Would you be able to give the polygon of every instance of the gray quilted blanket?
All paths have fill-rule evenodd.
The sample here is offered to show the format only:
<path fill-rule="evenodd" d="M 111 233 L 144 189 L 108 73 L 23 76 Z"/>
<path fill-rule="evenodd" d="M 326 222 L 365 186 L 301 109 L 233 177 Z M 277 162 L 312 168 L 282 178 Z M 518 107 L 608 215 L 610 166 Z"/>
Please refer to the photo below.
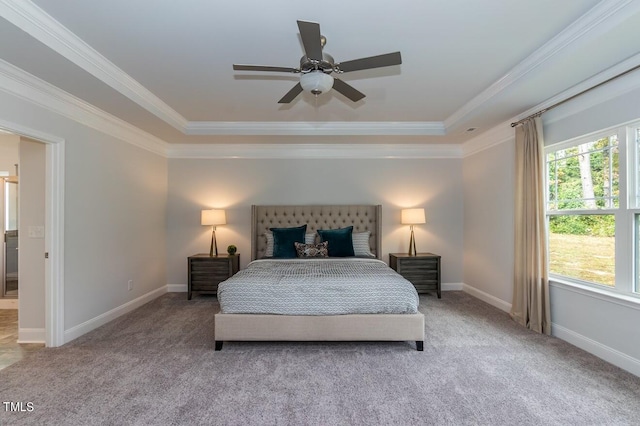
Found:
<path fill-rule="evenodd" d="M 223 313 L 243 313 L 297 315 L 324 315 L 394 313 L 401 314 L 416 313 L 419 301 L 417 292 L 412 284 L 379 260 L 355 258 L 330 258 L 328 259 L 291 259 L 281 260 L 265 259 L 251 262 L 246 269 L 242 270 L 218 286 L 218 299 Z"/>

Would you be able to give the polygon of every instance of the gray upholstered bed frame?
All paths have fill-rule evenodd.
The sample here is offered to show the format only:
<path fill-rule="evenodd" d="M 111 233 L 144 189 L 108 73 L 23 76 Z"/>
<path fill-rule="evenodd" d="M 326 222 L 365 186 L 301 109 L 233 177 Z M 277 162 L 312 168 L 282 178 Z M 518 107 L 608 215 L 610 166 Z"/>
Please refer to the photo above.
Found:
<path fill-rule="evenodd" d="M 424 332 L 424 317 L 422 313 L 410 314 L 370 314 L 318 316 L 301 316 L 250 314 L 232 314 L 216 313 L 215 318 L 215 350 L 221 350 L 223 341 L 415 341 L 418 350 L 423 350 Z M 314 232 L 318 229 L 334 229 L 354 225 L 354 232 L 371 231 L 370 243 L 372 252 L 381 260 L 381 205 L 307 205 L 305 206 L 252 206 L 252 260 L 263 257 L 266 247 L 266 239 L 263 234 L 271 227 L 292 227 L 307 224 L 307 232 Z"/>

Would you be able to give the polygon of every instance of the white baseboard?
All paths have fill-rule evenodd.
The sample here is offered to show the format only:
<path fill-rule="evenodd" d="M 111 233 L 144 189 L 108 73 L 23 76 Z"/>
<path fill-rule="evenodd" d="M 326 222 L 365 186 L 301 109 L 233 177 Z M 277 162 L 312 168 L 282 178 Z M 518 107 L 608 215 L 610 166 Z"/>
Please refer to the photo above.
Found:
<path fill-rule="evenodd" d="M 441 286 L 442 291 L 459 291 L 463 290 L 464 283 L 442 283 Z"/>
<path fill-rule="evenodd" d="M 18 333 L 18 339 L 17 343 L 32 343 L 45 344 L 46 340 L 46 333 L 44 328 L 19 328 Z"/>
<path fill-rule="evenodd" d="M 596 356 L 633 374 L 640 377 L 640 360 L 634 358 L 617 350 L 605 345 L 559 325 L 552 323 L 552 335 L 567 342 Z"/>
<path fill-rule="evenodd" d="M 6 299 L 2 298 L 4 299 L 0 299 L 0 309 L 18 309 L 18 299 Z"/>
<path fill-rule="evenodd" d="M 64 343 L 67 343 L 127 313 L 132 311 L 137 308 L 162 295 L 167 292 L 167 286 L 164 286 L 128 302 L 120 306 L 82 323 L 69 329 L 64 331 Z"/>
<path fill-rule="evenodd" d="M 167 292 L 187 292 L 188 290 L 188 285 L 186 284 L 167 284 Z"/>
<path fill-rule="evenodd" d="M 505 312 L 509 313 L 511 310 L 511 304 L 504 301 L 496 297 L 474 287 L 470 286 L 464 283 L 462 290 L 467 293 Z"/>

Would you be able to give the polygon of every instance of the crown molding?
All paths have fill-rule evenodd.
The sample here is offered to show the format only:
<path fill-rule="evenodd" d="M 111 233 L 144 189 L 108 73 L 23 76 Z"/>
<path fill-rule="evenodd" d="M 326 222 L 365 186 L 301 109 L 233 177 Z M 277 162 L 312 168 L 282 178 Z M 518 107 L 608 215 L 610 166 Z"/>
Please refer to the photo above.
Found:
<path fill-rule="evenodd" d="M 567 49 L 576 49 L 582 44 L 607 31 L 625 19 L 640 11 L 640 2 L 632 0 L 607 0 L 599 3 L 557 35 L 518 64 L 507 73 L 444 120 L 445 128 L 449 129 L 455 127 L 466 117 L 475 111 L 484 107 L 491 99 L 509 88 L 537 68 L 560 54 L 567 54 Z"/>
<path fill-rule="evenodd" d="M 166 156 L 168 144 L 164 141 L 143 131 L 136 127 L 95 107 L 88 103 L 0 59 L 0 90 L 13 95 L 82 124 L 159 155 Z"/>
<path fill-rule="evenodd" d="M 491 147 L 514 139 L 515 133 L 510 123 L 515 122 L 534 114 L 612 78 L 628 70 L 640 65 L 640 53 L 631 57 L 552 97 L 520 114 L 512 119 L 502 123 L 464 143 L 463 148 L 463 157 L 469 156 Z M 609 82 L 605 85 L 568 102 L 552 112 L 548 112 L 543 121 L 545 125 L 558 121 L 640 88 L 640 71 L 635 71 L 630 74 Z"/>
<path fill-rule="evenodd" d="M 323 159 L 407 159 L 462 158 L 462 145 L 428 144 L 338 144 L 334 145 L 328 144 L 219 144 L 215 145 L 207 144 L 176 144 L 168 147 L 167 154 L 169 158 L 182 159 Z"/>
<path fill-rule="evenodd" d="M 298 135 L 309 136 L 320 135 L 324 136 L 349 135 L 445 135 L 446 131 L 443 122 L 189 122 L 186 127 L 186 135 Z"/>
<path fill-rule="evenodd" d="M 546 113 L 545 124 L 549 124 L 580 112 L 629 92 L 640 88 L 640 69 L 611 81 L 602 86 L 582 95 L 578 98 L 572 100 L 552 111 Z M 536 113 L 608 80 L 628 70 L 640 65 L 640 53 L 639 53 L 552 97 L 540 104 L 524 112 L 513 120 L 517 121 Z"/>
<path fill-rule="evenodd" d="M 187 123 L 186 119 L 134 79 L 45 12 L 29 0 L 0 0 L 0 16 L 1 16 L 53 50 L 89 73 L 178 130 L 183 131 Z"/>

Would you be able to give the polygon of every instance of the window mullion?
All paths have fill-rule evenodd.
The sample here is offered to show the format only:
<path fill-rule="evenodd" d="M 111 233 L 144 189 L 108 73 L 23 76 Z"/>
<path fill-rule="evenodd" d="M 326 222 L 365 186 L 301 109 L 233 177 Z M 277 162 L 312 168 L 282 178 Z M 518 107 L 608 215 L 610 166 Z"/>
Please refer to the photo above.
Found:
<path fill-rule="evenodd" d="M 632 278 L 633 252 L 633 216 L 628 208 L 628 182 L 629 180 L 627 156 L 630 140 L 629 136 L 631 129 L 625 127 L 621 127 L 618 132 L 619 167 L 618 171 L 619 175 L 618 183 L 619 197 L 619 207 L 618 211 L 615 215 L 615 275 L 616 273 L 615 286 L 616 290 L 623 293 L 631 293 L 633 286 Z"/>

